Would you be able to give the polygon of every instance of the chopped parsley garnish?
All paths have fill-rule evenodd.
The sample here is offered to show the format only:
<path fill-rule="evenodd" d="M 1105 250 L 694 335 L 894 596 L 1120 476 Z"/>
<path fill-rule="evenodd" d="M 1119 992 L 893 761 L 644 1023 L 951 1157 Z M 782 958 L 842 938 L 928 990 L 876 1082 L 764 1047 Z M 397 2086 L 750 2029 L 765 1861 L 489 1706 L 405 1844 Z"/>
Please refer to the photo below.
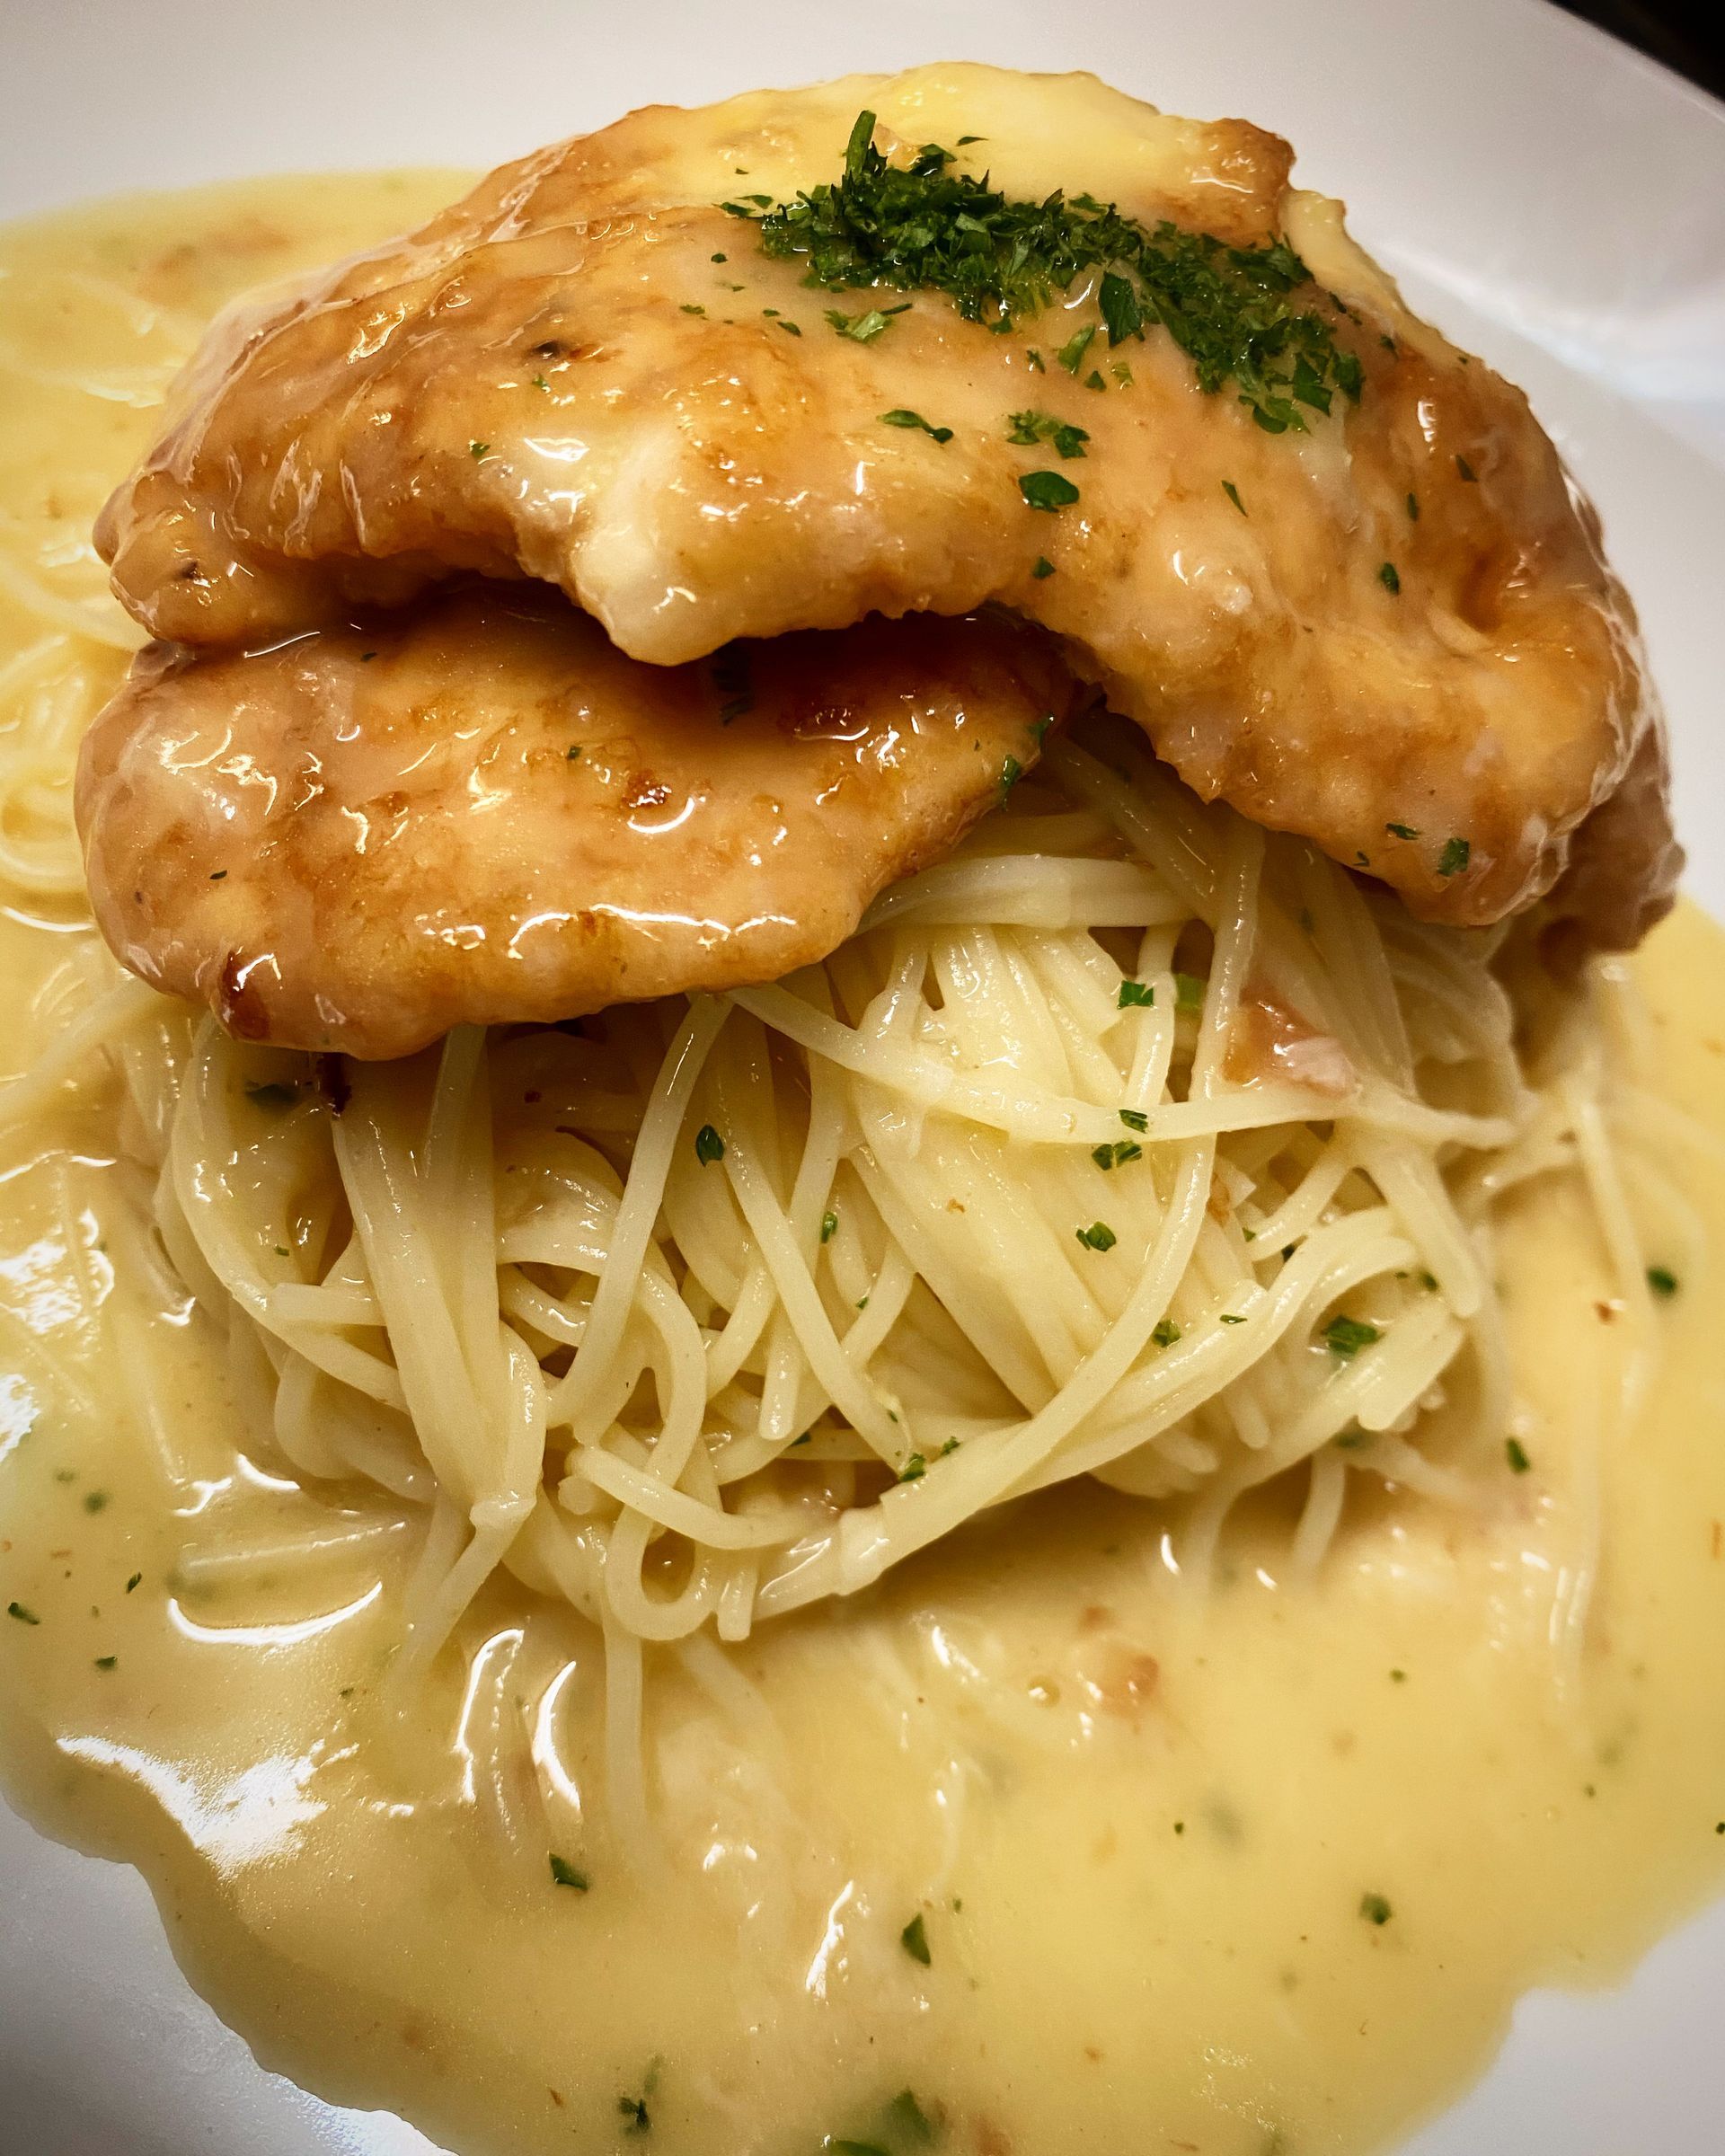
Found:
<path fill-rule="evenodd" d="M 1035 744 L 1039 748 L 1047 734 L 1055 722 L 1053 714 L 1048 714 L 1030 723 L 1027 729 Z"/>
<path fill-rule="evenodd" d="M 1344 1314 L 1338 1314 L 1322 1330 L 1322 1337 L 1331 1351 L 1342 1359 L 1351 1359 L 1364 1348 L 1378 1341 L 1383 1337 L 1380 1329 L 1368 1321 L 1356 1320 Z"/>
<path fill-rule="evenodd" d="M 1529 1456 L 1517 1438 L 1511 1436 L 1506 1439 L 1505 1446 L 1506 1457 L 1510 1470 L 1517 1474 L 1526 1473 L 1532 1465 Z"/>
<path fill-rule="evenodd" d="M 1469 483 L 1477 483 L 1477 474 L 1465 457 L 1458 454 L 1455 460 L 1458 474 L 1463 481 Z"/>
<path fill-rule="evenodd" d="M 1084 386 L 1093 391 L 1104 391 L 1107 385 L 1099 371 L 1092 369 L 1091 373 L 1084 377 Z"/>
<path fill-rule="evenodd" d="M 1123 1009 L 1137 1006 L 1152 1006 L 1154 1001 L 1154 985 L 1129 978 L 1121 980 L 1117 994 L 1117 1008 Z"/>
<path fill-rule="evenodd" d="M 913 1452 L 907 1459 L 898 1472 L 898 1480 L 903 1484 L 922 1479 L 926 1473 L 926 1460 L 920 1452 Z"/>
<path fill-rule="evenodd" d="M 247 1098 L 259 1107 L 270 1109 L 282 1109 L 294 1106 L 299 1099 L 299 1088 L 296 1084 L 274 1082 L 245 1084 L 244 1091 Z"/>
<path fill-rule="evenodd" d="M 929 435 L 936 443 L 943 445 L 951 439 L 953 431 L 951 428 L 934 426 L 917 412 L 905 408 L 897 408 L 879 415 L 882 423 L 900 429 L 919 429 Z"/>
<path fill-rule="evenodd" d="M 1387 834 L 1402 840 L 1409 841 L 1418 839 L 1420 835 L 1419 828 L 1402 823 L 1392 822 L 1386 824 L 1384 827 Z"/>
<path fill-rule="evenodd" d="M 110 1671 L 117 1666 L 118 1656 L 112 1654 L 93 1658 L 93 1666 L 105 1671 Z"/>
<path fill-rule="evenodd" d="M 8 1602 L 6 1613 L 12 1618 L 27 1625 L 37 1626 L 41 1622 L 40 1617 L 19 1601 L 14 1600 Z"/>
<path fill-rule="evenodd" d="M 1663 1266 L 1647 1268 L 1646 1277 L 1650 1288 L 1659 1296 L 1668 1298 L 1676 1295 L 1679 1287 L 1679 1282 L 1676 1275 Z"/>
<path fill-rule="evenodd" d="M 1243 1314 L 1225 1312 L 1220 1314 L 1219 1321 L 1225 1325 L 1239 1325 L 1247 1322 L 1246 1317 Z"/>
<path fill-rule="evenodd" d="M 873 143 L 875 115 L 864 110 L 851 131 L 841 177 L 771 207 L 756 197 L 721 205 L 735 217 L 753 218 L 750 201 L 760 201 L 759 240 L 768 256 L 802 261 L 807 285 L 833 291 L 880 287 L 944 291 L 964 317 L 1005 331 L 1045 307 L 1085 270 L 1102 270 L 1097 301 L 1111 347 L 1162 325 L 1193 363 L 1201 389 L 1213 393 L 1230 381 L 1261 425 L 1276 433 L 1305 427 L 1301 408 L 1327 412 L 1337 390 L 1357 400 L 1364 376 L 1358 358 L 1336 344 L 1328 323 L 1292 297 L 1312 281 L 1304 262 L 1284 239 L 1243 249 L 1165 221 L 1149 227 L 1085 194 L 1069 199 L 1058 190 L 1039 201 L 1011 199 L 981 179 L 952 170 L 952 154 L 934 144 L 923 146 L 907 165 L 892 165 Z M 1094 323 L 1078 331 L 1060 355 L 1075 376 L 1097 331 Z"/>
<path fill-rule="evenodd" d="M 549 1858 L 550 1875 L 554 1885 L 584 1893 L 588 1892 L 589 1881 L 587 1873 L 569 1864 L 561 1855 L 552 1853 Z"/>
<path fill-rule="evenodd" d="M 127 1581 L 124 1591 L 128 1594 L 133 1592 L 142 1580 L 142 1572 L 135 1572 Z"/>
<path fill-rule="evenodd" d="M 209 873 L 208 880 L 213 882 L 226 879 L 228 871 L 225 869 Z"/>
<path fill-rule="evenodd" d="M 1438 862 L 1438 874 L 1447 879 L 1464 870 L 1468 867 L 1471 854 L 1471 843 L 1466 837 L 1453 836 L 1445 843 Z"/>
<path fill-rule="evenodd" d="M 1176 991 L 1176 1007 L 1178 1012 L 1192 1013 L 1201 1011 L 1208 983 L 1200 977 L 1177 972 L 1174 976 Z"/>
<path fill-rule="evenodd" d="M 1128 1109 L 1122 1109 L 1118 1111 L 1120 1121 L 1129 1128 L 1141 1133 L 1147 1131 L 1147 1112 Z"/>
<path fill-rule="evenodd" d="M 618 2097 L 616 2107 L 619 2113 L 627 2122 L 624 2130 L 630 2134 L 644 2134 L 650 2130 L 651 2119 L 644 2099 L 624 2095 Z"/>
<path fill-rule="evenodd" d="M 915 1960 L 925 1966 L 931 1966 L 931 1955 L 925 1933 L 924 1918 L 919 1912 L 903 1929 L 900 1935 L 900 1941 L 906 1952 Z"/>
<path fill-rule="evenodd" d="M 722 1159 L 725 1152 L 725 1143 L 714 1127 L 710 1123 L 700 1127 L 694 1139 L 694 1151 L 698 1161 L 703 1166 L 711 1164 Z"/>
<path fill-rule="evenodd" d="M 542 375 L 536 375 L 531 378 L 531 386 L 542 392 L 548 392 L 550 386 L 547 379 Z"/>
<path fill-rule="evenodd" d="M 829 1241 L 836 1233 L 838 1226 L 838 1216 L 836 1211 L 828 1210 L 823 1214 L 820 1225 L 819 1239 L 822 1244 Z"/>
<path fill-rule="evenodd" d="M 1181 1336 L 1181 1328 L 1171 1319 L 1164 1318 L 1154 1328 L 1151 1337 L 1154 1345 L 1159 1348 L 1164 1349 L 1178 1342 Z"/>
<path fill-rule="evenodd" d="M 1018 759 L 1009 755 L 1004 758 L 998 776 L 998 783 L 1001 800 L 1004 804 L 1010 796 L 1022 775 L 1023 767 Z"/>
<path fill-rule="evenodd" d="M 1033 579 L 1039 580 L 1047 579 L 1055 573 L 1055 565 L 1045 556 L 1039 556 L 1033 565 L 1031 572 Z"/>
<path fill-rule="evenodd" d="M 1092 1157 L 1098 1168 L 1108 1171 L 1142 1156 L 1143 1149 L 1135 1140 L 1123 1140 L 1100 1144 L 1092 1149 Z"/>
<path fill-rule="evenodd" d="M 1390 1903 L 1381 1894 L 1367 1893 L 1362 1896 L 1359 1905 L 1359 1915 L 1376 1926 L 1381 1927 L 1389 1922 L 1393 1913 Z"/>
<path fill-rule="evenodd" d="M 713 263 L 723 263 L 729 259 L 723 252 L 714 252 L 710 258 Z"/>
<path fill-rule="evenodd" d="M 1096 334 L 1096 325 L 1091 324 L 1081 328 L 1057 353 L 1057 363 L 1075 376 Z"/>
<path fill-rule="evenodd" d="M 572 763 L 579 760 L 584 753 L 582 745 L 571 745 L 566 752 L 566 761 Z"/>
<path fill-rule="evenodd" d="M 1076 1240 L 1083 1245 L 1095 1251 L 1104 1252 L 1114 1247 L 1118 1240 L 1116 1234 L 1107 1224 L 1099 1220 L 1093 1222 L 1087 1227 L 1080 1227 L 1075 1231 Z"/>
<path fill-rule="evenodd" d="M 1080 498 L 1079 490 L 1057 472 L 1043 470 L 1022 474 L 1019 481 L 1020 490 L 1027 505 L 1032 509 L 1053 512 L 1076 502 Z"/>
<path fill-rule="evenodd" d="M 956 1436 L 951 1436 L 943 1442 L 939 1451 L 938 1457 L 947 1457 L 960 1448 L 961 1440 Z"/>
<path fill-rule="evenodd" d="M 1410 490 L 1405 499 L 1408 516 L 1411 521 L 1418 521 L 1420 515 L 1420 508 L 1417 495 Z"/>
<path fill-rule="evenodd" d="M 470 440 L 469 446 L 470 455 L 477 461 L 482 459 L 489 450 L 491 445 L 487 441 Z"/>
<path fill-rule="evenodd" d="M 1377 572 L 1378 579 L 1392 596 L 1399 595 L 1401 590 L 1401 581 L 1398 570 L 1393 562 L 1386 561 L 1382 562 Z"/>
<path fill-rule="evenodd" d="M 1027 365 L 1031 371 L 1045 374 L 1046 368 L 1040 351 L 1030 347 L 1026 352 Z"/>
<path fill-rule="evenodd" d="M 860 343 L 866 343 L 880 336 L 889 325 L 892 318 L 910 309 L 911 303 L 907 301 L 889 308 L 868 310 L 853 317 L 836 309 L 825 310 L 825 319 L 840 334 Z"/>
<path fill-rule="evenodd" d="M 1243 517 L 1248 516 L 1234 483 L 1230 481 L 1223 481 L 1222 485 L 1223 490 L 1237 511 Z"/>
<path fill-rule="evenodd" d="M 678 310 L 686 314 L 694 316 L 704 316 L 706 312 L 704 305 L 692 303 L 683 303 Z"/>
<path fill-rule="evenodd" d="M 1084 446 L 1091 438 L 1087 430 L 1036 410 L 1028 410 L 1009 414 L 1007 440 L 1015 446 L 1034 446 L 1044 441 L 1049 442 L 1063 459 L 1082 458 L 1087 454 Z"/>
<path fill-rule="evenodd" d="M 111 1501 L 108 1492 L 98 1490 L 93 1490 L 86 1493 L 83 1500 L 84 1509 L 93 1515 L 103 1511 Z"/>
<path fill-rule="evenodd" d="M 796 322 L 788 319 L 781 318 L 776 321 L 775 325 L 786 332 L 798 337 L 802 334 L 801 327 Z"/>

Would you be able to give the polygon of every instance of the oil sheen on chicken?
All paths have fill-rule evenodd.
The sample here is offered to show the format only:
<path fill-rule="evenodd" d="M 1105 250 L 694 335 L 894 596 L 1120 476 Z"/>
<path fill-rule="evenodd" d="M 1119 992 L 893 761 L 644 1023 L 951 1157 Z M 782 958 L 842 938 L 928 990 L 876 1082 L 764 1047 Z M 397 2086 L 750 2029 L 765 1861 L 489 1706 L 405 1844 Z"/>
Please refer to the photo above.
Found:
<path fill-rule="evenodd" d="M 994 598 L 1045 624 L 1191 785 L 1391 883 L 1422 916 L 1476 925 L 1525 906 L 1559 882 L 1573 834 L 1631 766 L 1663 772 L 1656 714 L 1641 684 L 1633 614 L 1602 558 L 1597 527 L 1520 393 L 1417 319 L 1344 230 L 1339 204 L 1290 188 L 1288 146 L 1247 123 L 1172 119 L 1095 82 L 952 65 L 686 110 L 655 107 L 501 169 L 422 231 L 226 323 L 190 373 L 172 429 L 106 511 L 100 535 L 122 598 L 155 634 L 198 643 L 258 641 L 318 623 L 353 601 L 393 603 L 457 570 L 557 582 L 633 657 L 674 665 L 750 637 L 917 611 L 961 614 Z M 757 211 L 838 176 L 860 108 L 877 113 L 879 146 L 902 168 L 932 141 L 1015 200 L 1084 191 L 1153 229 L 1162 219 L 1244 249 L 1287 238 L 1312 273 L 1297 293 L 1357 374 L 1358 393 L 1300 407 L 1305 428 L 1268 433 L 1230 381 L 1207 391 L 1189 355 L 1155 323 L 1112 345 L 1096 267 L 1011 325 L 965 319 L 947 290 L 810 290 L 802 261 L 764 251 Z M 1659 783 L 1614 831 L 1614 875 L 1584 881 L 1577 932 L 1584 941 L 1630 943 L 1667 906 L 1675 862 Z M 1076 499 L 1039 509 L 1019 482 L 1045 468 Z M 899 308 L 874 335 L 852 334 L 876 305 Z"/>

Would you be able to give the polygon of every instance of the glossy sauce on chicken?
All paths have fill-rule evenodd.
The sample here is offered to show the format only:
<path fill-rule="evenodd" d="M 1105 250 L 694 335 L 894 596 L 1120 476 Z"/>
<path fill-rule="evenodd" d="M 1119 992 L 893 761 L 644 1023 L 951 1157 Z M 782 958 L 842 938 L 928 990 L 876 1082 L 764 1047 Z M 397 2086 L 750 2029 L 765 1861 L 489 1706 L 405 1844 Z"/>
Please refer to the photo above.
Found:
<path fill-rule="evenodd" d="M 1338 204 L 1289 188 L 1289 147 L 1246 123 L 1172 119 L 1083 76 L 1034 77 L 963 65 L 747 96 L 694 112 L 656 107 L 505 167 L 411 237 L 234 317 L 203 350 L 166 434 L 109 507 L 101 532 L 121 597 L 155 634 L 202 643 L 255 641 L 318 623 L 353 602 L 394 603 L 456 571 L 559 582 L 633 657 L 677 664 L 748 637 L 1000 600 L 1048 627 L 1192 786 L 1392 884 L 1422 916 L 1478 925 L 1529 904 L 1561 879 L 1573 835 L 1632 764 L 1663 773 L 1657 720 L 1641 679 L 1632 610 L 1603 561 L 1597 526 L 1519 393 L 1416 318 L 1344 230 Z M 770 247 L 769 225 L 801 192 L 916 172 L 934 190 L 988 179 L 988 198 L 929 196 L 935 241 L 895 283 L 833 282 L 831 246 Z M 966 227 L 1023 212 L 1061 189 L 1063 246 L 1110 206 L 1147 278 L 1092 261 L 1066 281 L 1057 247 L 1042 287 L 964 314 Z M 1628 945 L 1666 906 L 1677 868 L 1659 782 L 1617 821 L 1614 877 L 1581 884 L 1580 940 Z M 877 115 L 878 150 L 853 137 L 860 110 Z M 922 233 L 913 200 L 893 231 Z"/>
<path fill-rule="evenodd" d="M 886 884 L 941 855 L 1036 762 L 1042 739 L 1080 694 L 1044 639 L 1006 619 L 873 621 L 849 632 L 732 646 L 714 660 L 661 669 L 627 658 L 557 592 L 482 583 L 230 660 L 155 646 L 85 738 L 78 798 L 93 906 L 111 946 L 146 980 L 209 1006 L 242 1038 L 375 1057 L 407 1055 L 462 1022 L 556 1021 L 624 1001 L 771 979 L 827 956 Z"/>

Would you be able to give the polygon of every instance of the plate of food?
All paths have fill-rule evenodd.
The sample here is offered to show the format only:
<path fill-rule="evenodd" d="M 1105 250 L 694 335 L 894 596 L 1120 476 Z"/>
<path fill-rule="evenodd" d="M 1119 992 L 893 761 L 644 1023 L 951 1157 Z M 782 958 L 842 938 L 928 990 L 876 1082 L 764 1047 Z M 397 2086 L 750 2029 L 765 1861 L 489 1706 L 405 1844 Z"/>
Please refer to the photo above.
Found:
<path fill-rule="evenodd" d="M 1715 1339 L 1725 1200 L 1725 950 L 1712 641 L 1725 464 L 1717 261 L 1725 121 L 1712 104 L 1544 9 L 1458 8 L 1407 66 L 1404 25 L 1238 4 L 1196 26 L 1106 7 L 1081 30 L 1023 9 L 758 10 L 746 24 L 659 6 L 625 28 L 534 8 L 259 9 L 208 27 L 147 7 L 24 27 L 0 210 L 0 959 L 12 1028 L 0 1088 L 0 2141 L 9 2153 L 1028 2156 L 1712 2148 L 1725 1842 L 1725 1467 Z M 188 81 L 207 128 L 158 118 Z"/>

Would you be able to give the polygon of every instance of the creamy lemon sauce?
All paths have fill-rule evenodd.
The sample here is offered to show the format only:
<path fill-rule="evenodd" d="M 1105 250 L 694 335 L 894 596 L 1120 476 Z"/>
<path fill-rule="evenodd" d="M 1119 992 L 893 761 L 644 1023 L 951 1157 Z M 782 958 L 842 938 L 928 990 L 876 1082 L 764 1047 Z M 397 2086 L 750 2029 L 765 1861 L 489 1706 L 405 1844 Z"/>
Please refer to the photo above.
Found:
<path fill-rule="evenodd" d="M 1509 1209 L 1501 1260 L 1525 1433 L 1469 1512 L 1357 1496 L 1317 1577 L 1295 1577 L 1275 1496 L 1234 1526 L 1208 1601 L 1180 1573 L 1170 1515 L 1092 1487 L 1028 1501 L 903 1568 L 867 1596 L 650 1669 L 645 1766 L 658 1851 L 632 1860 L 610 1835 L 598 1798 L 603 1657 L 590 1630 L 498 1584 L 422 1687 L 389 1679 L 411 1548 L 362 1494 L 294 1486 L 238 1424 L 216 1340 L 138 1234 L 136 1173 L 116 1159 L 116 1096 L 93 1086 L 0 1143 L 0 1715 L 9 1791 L 49 1831 L 140 1864 L 190 1975 L 267 2062 L 337 2099 L 394 2106 L 462 2150 L 796 2152 L 835 2137 L 897 2155 L 931 2143 L 984 2156 L 1160 2147 L 1247 2156 L 1369 2148 L 1436 2105 L 1485 2059 L 1527 1984 L 1610 1979 L 1725 1866 L 1725 1463 L 1708 1262 L 1683 1214 L 1646 1178 L 1648 1259 L 1671 1278 L 1648 1336 L 1623 1308 L 1578 1183 L 1544 1178 Z M 434 176 L 272 182 L 88 211 L 5 234 L 0 457 L 0 667 L 40 641 L 43 600 L 119 632 L 82 537 L 105 489 L 145 441 L 165 377 L 204 318 L 230 293 L 401 226 L 451 190 Z M 1685 910 L 1634 961 L 1648 1015 L 1636 1064 L 1654 1152 L 1715 1238 L 1725 1217 L 1725 939 Z M 8 1064 L 22 1068 L 62 1023 L 88 931 L 78 894 L 45 876 L 0 919 Z M 1597 1523 L 1600 1560 L 1579 1652 L 1559 1620 L 1584 1584 Z M 47 518 L 66 538 L 47 561 L 8 543 Z M 1656 1359 L 1658 1373 L 1628 1427 L 1611 1404 Z"/>

